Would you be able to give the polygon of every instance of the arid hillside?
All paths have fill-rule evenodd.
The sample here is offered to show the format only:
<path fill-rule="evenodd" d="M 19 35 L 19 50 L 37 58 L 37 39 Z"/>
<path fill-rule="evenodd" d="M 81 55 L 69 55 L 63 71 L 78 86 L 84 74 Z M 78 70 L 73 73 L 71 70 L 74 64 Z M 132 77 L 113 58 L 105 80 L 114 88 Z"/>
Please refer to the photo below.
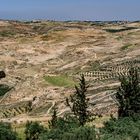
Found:
<path fill-rule="evenodd" d="M 62 115 L 70 110 L 65 106 L 65 98 L 75 92 L 74 85 L 78 83 L 78 78 L 80 74 L 84 74 L 87 82 L 90 86 L 87 95 L 90 100 L 90 109 L 96 112 L 106 115 L 106 114 L 115 113 L 117 109 L 117 105 L 113 96 L 117 88 L 120 84 L 118 80 L 119 75 L 123 74 L 127 75 L 128 71 L 131 66 L 136 66 L 140 67 L 140 22 L 71 22 L 73 21 L 65 22 L 43 21 L 22 22 L 16 21 L 0 21 L 0 70 L 5 71 L 6 77 L 0 80 L 0 88 L 6 92 L 0 95 L 0 116 L 1 120 L 22 122 L 27 120 L 34 119 L 44 121 L 50 117 L 53 106 L 56 104 L 58 108 L 58 114 Z"/>

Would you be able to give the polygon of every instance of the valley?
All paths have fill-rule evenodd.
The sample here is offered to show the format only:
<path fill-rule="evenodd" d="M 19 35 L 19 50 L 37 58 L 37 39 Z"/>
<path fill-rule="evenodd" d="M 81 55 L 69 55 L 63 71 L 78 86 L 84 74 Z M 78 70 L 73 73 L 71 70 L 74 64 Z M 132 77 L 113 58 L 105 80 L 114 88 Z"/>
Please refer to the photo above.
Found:
<path fill-rule="evenodd" d="M 130 67 L 133 66 L 138 67 L 140 72 L 140 22 L 88 22 L 72 21 L 66 22 L 44 21 L 18 22 L 20 21 L 4 21 L 0 20 L 0 70 L 2 70 L 6 73 L 6 77 L 0 80 L 0 88 L 11 88 L 5 94 L 0 96 L 0 120 L 4 121 L 22 123 L 30 120 L 47 121 L 51 115 L 52 107 L 56 104 L 58 108 L 58 115 L 62 116 L 69 111 L 65 104 L 65 99 L 75 92 L 74 85 L 78 85 L 78 79 L 83 73 L 89 86 L 87 94 L 90 101 L 90 110 L 100 113 L 104 115 L 116 114 L 117 110 L 117 104 L 113 96 L 116 92 L 117 88 L 120 84 L 118 79 L 120 75 L 127 75 Z"/>

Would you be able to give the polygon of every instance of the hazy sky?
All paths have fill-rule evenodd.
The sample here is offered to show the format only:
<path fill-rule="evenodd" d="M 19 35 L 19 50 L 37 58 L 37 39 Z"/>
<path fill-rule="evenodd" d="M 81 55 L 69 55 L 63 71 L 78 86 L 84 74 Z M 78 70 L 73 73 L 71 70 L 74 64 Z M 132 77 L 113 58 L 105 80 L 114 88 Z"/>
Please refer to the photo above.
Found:
<path fill-rule="evenodd" d="M 0 19 L 16 19 L 23 20 L 40 19 L 61 20 L 94 20 L 92 21 L 99 20 L 140 20 L 140 0 L 0 0 Z"/>

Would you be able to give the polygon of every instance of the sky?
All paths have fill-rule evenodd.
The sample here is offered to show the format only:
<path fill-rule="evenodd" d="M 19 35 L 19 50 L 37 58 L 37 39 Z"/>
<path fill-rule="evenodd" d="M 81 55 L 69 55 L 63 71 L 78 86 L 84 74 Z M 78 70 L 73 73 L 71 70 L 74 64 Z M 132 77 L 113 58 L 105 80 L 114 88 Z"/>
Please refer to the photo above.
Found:
<path fill-rule="evenodd" d="M 31 20 L 35 19 L 56 20 L 77 20 L 102 21 L 123 20 L 130 20 L 128 21 L 140 20 L 140 0 L 0 0 L 0 19 L 19 20 Z"/>

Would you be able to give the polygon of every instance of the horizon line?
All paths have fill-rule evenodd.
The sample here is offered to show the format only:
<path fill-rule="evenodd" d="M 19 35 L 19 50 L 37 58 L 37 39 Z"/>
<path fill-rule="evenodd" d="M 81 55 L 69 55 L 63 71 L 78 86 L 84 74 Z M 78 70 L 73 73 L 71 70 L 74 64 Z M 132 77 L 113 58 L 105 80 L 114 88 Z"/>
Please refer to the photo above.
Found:
<path fill-rule="evenodd" d="M 78 20 L 74 19 L 66 20 L 61 20 L 47 19 L 48 18 L 44 19 L 11 19 L 3 18 L 5 19 L 1 18 L 3 19 L 0 18 L 0 21 L 20 21 L 18 22 L 23 21 L 21 22 L 26 21 L 24 22 L 28 21 L 26 22 L 35 21 L 47 21 L 62 22 L 81 22 L 79 21 L 84 22 L 140 22 L 140 20 Z"/>

